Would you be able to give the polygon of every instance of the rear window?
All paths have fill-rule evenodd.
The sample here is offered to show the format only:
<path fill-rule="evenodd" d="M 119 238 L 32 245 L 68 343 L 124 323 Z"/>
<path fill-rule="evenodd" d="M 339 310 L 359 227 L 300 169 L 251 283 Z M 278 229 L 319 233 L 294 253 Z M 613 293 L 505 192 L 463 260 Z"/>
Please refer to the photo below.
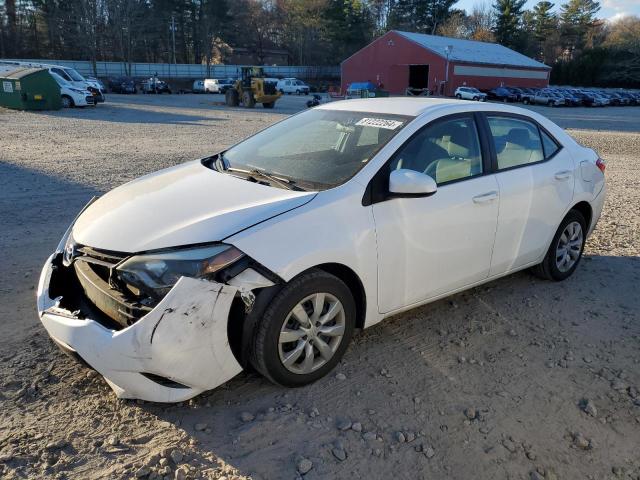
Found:
<path fill-rule="evenodd" d="M 488 116 L 488 122 L 494 142 L 499 170 L 511 168 L 541 161 L 545 158 L 538 128 L 534 123 L 521 119 L 508 117 Z"/>

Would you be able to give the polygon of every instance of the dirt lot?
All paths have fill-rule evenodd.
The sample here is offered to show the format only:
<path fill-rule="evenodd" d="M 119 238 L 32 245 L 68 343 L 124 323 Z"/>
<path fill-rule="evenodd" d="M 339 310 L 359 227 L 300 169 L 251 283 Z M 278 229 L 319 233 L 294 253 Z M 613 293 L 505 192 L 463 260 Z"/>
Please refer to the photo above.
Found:
<path fill-rule="evenodd" d="M 575 276 L 560 285 L 541 281 L 523 272 L 390 319 L 358 335 L 335 373 L 313 385 L 292 391 L 279 388 L 253 374 L 242 374 L 221 387 L 178 406 L 117 400 L 102 379 L 58 352 L 37 322 L 33 290 L 41 266 L 80 207 L 91 197 L 139 175 L 208 154 L 302 108 L 305 98 L 286 97 L 274 111 L 229 109 L 216 106 L 217 96 L 112 96 L 96 109 L 40 113 L 0 112 L 0 247 L 4 255 L 0 268 L 0 478 L 214 478 L 295 479 L 305 471 L 304 478 L 491 479 L 640 479 L 640 107 L 598 109 L 537 109 L 552 118 L 583 143 L 598 150 L 606 160 L 609 192 L 602 219 L 587 245 L 585 258 Z"/>

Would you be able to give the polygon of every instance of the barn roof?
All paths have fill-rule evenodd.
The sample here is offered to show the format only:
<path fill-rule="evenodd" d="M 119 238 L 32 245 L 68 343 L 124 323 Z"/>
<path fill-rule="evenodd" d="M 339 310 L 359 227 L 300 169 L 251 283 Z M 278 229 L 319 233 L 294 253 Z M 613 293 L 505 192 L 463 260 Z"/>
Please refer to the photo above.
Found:
<path fill-rule="evenodd" d="M 450 61 L 475 63 L 544 69 L 550 69 L 550 67 L 497 43 L 484 42 L 447 37 L 400 31 L 394 32 L 446 59 L 446 47 L 450 44 L 453 48 L 449 56 Z"/>

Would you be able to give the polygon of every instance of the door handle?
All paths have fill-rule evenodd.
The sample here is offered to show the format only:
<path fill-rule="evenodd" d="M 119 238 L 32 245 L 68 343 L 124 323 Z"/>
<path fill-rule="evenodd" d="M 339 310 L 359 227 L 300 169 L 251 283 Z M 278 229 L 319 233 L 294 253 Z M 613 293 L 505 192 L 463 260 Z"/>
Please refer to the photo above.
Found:
<path fill-rule="evenodd" d="M 563 170 L 565 171 L 560 171 L 555 174 L 555 178 L 558 180 L 568 180 L 571 176 L 572 172 L 568 170 Z"/>
<path fill-rule="evenodd" d="M 498 197 L 498 192 L 496 191 L 493 191 L 483 194 L 473 197 L 473 202 L 478 204 L 491 202 L 497 199 Z"/>

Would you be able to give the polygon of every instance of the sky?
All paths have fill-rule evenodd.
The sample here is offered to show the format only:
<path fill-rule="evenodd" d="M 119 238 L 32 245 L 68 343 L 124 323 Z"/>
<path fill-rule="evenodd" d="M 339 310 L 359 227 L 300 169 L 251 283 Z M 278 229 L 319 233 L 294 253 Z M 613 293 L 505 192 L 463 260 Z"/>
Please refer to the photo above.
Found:
<path fill-rule="evenodd" d="M 601 7 L 598 17 L 613 20 L 625 15 L 636 15 L 640 16 L 640 0 L 600 0 Z M 454 8 L 464 9 L 469 12 L 475 4 L 487 3 L 491 4 L 492 0 L 459 0 L 454 6 Z M 530 9 L 536 4 L 538 0 L 527 0 L 526 9 Z M 566 2 L 563 0 L 550 0 L 556 5 L 555 10 L 558 10 L 560 5 Z"/>

